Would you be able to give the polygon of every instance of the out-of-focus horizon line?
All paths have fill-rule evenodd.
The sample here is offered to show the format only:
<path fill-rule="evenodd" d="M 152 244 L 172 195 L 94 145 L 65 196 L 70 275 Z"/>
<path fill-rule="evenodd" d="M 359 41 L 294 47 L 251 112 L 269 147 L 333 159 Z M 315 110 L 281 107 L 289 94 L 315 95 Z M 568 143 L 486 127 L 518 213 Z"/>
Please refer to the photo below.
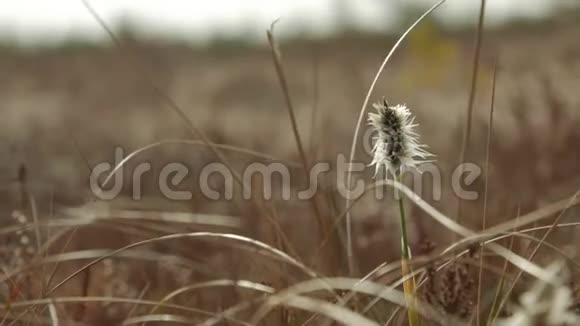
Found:
<path fill-rule="evenodd" d="M 276 32 L 282 38 L 323 38 L 336 36 L 346 31 L 366 33 L 394 33 L 401 29 L 409 19 L 418 15 L 436 1 L 418 0 L 394 0 L 390 1 L 364 0 L 353 2 L 346 0 L 323 0 L 315 2 L 302 0 L 270 2 L 261 0 L 248 0 L 241 3 L 234 0 L 215 0 L 211 3 L 193 0 L 184 2 L 151 0 L 142 0 L 137 7 L 133 1 L 121 0 L 113 2 L 101 2 L 89 0 L 90 4 L 112 30 L 126 30 L 140 39 L 165 40 L 198 44 L 210 43 L 216 39 L 237 40 L 258 44 L 265 42 L 264 32 L 273 20 L 280 18 Z M 6 2 L 0 5 L 0 43 L 29 47 L 61 44 L 72 40 L 93 43 L 109 42 L 107 35 L 79 0 L 53 0 L 49 2 L 36 2 L 32 0 L 23 0 L 18 2 Z M 498 27 L 515 22 L 542 22 L 573 11 L 580 12 L 580 1 L 568 0 L 547 1 L 543 0 L 487 0 L 486 15 L 486 27 Z M 460 29 L 476 24 L 480 1 L 467 2 L 448 0 L 432 17 L 443 28 Z"/>

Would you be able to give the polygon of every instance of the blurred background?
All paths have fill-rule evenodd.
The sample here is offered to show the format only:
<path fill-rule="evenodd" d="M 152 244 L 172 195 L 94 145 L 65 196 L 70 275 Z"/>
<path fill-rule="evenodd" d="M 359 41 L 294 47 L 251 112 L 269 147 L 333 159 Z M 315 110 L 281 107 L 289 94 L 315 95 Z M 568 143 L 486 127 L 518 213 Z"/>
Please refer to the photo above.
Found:
<path fill-rule="evenodd" d="M 346 32 L 389 34 L 396 33 L 418 14 L 435 3 L 427 0 L 390 0 L 386 1 L 374 0 L 352 1 L 345 0 L 297 1 L 271 1 L 255 0 L 245 1 L 219 0 L 210 2 L 198 1 L 167 1 L 146 0 L 138 3 L 128 0 L 113 1 L 89 1 L 111 28 L 129 29 L 141 38 L 169 41 L 180 40 L 195 46 L 211 44 L 220 39 L 236 40 L 241 43 L 264 44 L 264 30 L 276 19 L 282 19 L 278 31 L 281 37 L 319 39 L 334 37 Z M 57 46 L 77 39 L 106 43 L 110 40 L 87 11 L 82 1 L 63 0 L 47 3 L 31 0 L 2 4 L 0 15 L 3 41 L 8 44 L 36 47 L 43 45 Z M 540 23 L 576 10 L 578 6 L 577 1 L 571 0 L 542 1 L 538 0 L 517 0 L 511 1 L 491 0 L 486 3 L 487 11 L 486 26 L 493 27 L 512 25 L 519 23 Z M 474 25 L 479 6 L 478 1 L 448 1 L 433 16 L 433 20 L 442 26 L 452 29 L 464 29 Z"/>
<path fill-rule="evenodd" d="M 301 136 L 310 160 L 336 162 L 336 154 L 348 155 L 361 104 L 379 65 L 400 34 L 435 1 L 377 0 L 264 1 L 260 0 L 168 1 L 147 0 L 87 1 L 120 42 L 116 44 L 80 0 L 22 1 L 0 1 L 0 178 L 2 186 L 0 201 L 3 223 L 11 223 L 14 210 L 30 211 L 27 194 L 32 194 L 43 219 L 60 214 L 81 215 L 96 208 L 88 184 L 89 171 L 96 163 L 113 161 L 115 147 L 123 147 L 127 153 L 154 142 L 169 139 L 197 139 L 184 120 L 171 109 L 170 98 L 211 141 L 265 153 L 285 162 L 301 162 L 266 38 L 266 31 L 274 20 L 280 19 L 275 28 Z M 580 91 L 580 2 L 572 0 L 488 0 L 468 160 L 483 166 L 485 153 L 494 61 L 498 66 L 494 123 L 489 171 L 489 225 L 535 209 L 574 192 L 580 180 Z M 455 215 L 456 199 L 450 189 L 450 176 L 458 162 L 470 87 L 480 1 L 449 0 L 410 34 L 382 75 L 370 101 L 377 102 L 384 96 L 392 103 L 406 103 L 417 117 L 421 138 L 437 156 L 436 164 L 443 172 L 443 200 L 431 202 L 446 214 Z M 307 257 L 310 249 L 320 243 L 312 207 L 307 202 L 274 200 L 272 207 L 259 211 L 246 201 L 214 202 L 196 193 L 195 174 L 178 187 L 195 190 L 192 201 L 175 203 L 162 198 L 156 188 L 156 174 L 145 175 L 144 200 L 137 203 L 122 198 L 106 203 L 106 214 L 121 216 L 120 210 L 178 211 L 241 217 L 242 231 L 270 244 L 279 241 L 256 215 L 276 215 L 302 259 L 333 275 L 345 269 L 342 248 L 328 254 L 326 259 Z M 367 271 L 386 259 L 398 255 L 397 221 L 389 204 L 367 197 L 354 208 L 356 250 L 361 271 Z M 196 170 L 217 158 L 205 147 L 166 144 L 140 154 L 128 164 L 128 171 L 140 162 L 150 161 L 157 170 L 166 162 L 181 162 Z M 428 240 L 440 244 L 448 242 L 448 233 L 411 206 L 412 242 L 417 246 Z M 337 194 L 333 176 L 327 176 L 317 200 L 319 213 L 331 221 L 344 210 L 344 199 Z M 115 246 L 135 238 L 108 234 L 110 243 L 88 231 L 81 247 Z M 479 229 L 483 203 L 482 199 L 464 204 L 464 223 Z M 226 153 L 239 170 L 256 159 L 244 154 Z M 296 190 L 307 184 L 299 170 L 293 172 Z M 357 161 L 368 163 L 371 157 L 359 146 Z M 213 263 L 222 264 L 240 259 L 211 256 Z M 483 193 L 482 177 L 469 187 Z M 371 179 L 371 169 L 356 177 Z M 218 178 L 213 186 L 224 187 Z M 184 229 L 205 229 L 189 225 Z M 124 198 L 132 193 L 128 186 Z"/>
<path fill-rule="evenodd" d="M 348 148 L 360 105 L 378 66 L 398 35 L 433 3 L 429 1 L 326 0 L 322 1 L 139 1 L 88 1 L 102 21 L 119 39 L 120 47 L 80 0 L 62 0 L 47 2 L 29 0 L 0 3 L 0 49 L 2 129 L 0 177 L 8 182 L 16 177 L 19 165 L 27 165 L 31 180 L 61 189 L 80 189 L 86 182 L 87 167 L 111 158 L 114 146 L 121 146 L 129 151 L 162 138 L 190 138 L 187 124 L 169 109 L 166 102 L 152 87 L 152 83 L 176 103 L 213 141 L 250 148 L 286 159 L 298 157 L 266 39 L 266 29 L 278 18 L 275 33 L 282 47 L 287 76 L 303 140 L 311 144 L 316 155 L 327 158 Z M 500 67 L 498 114 L 508 114 L 515 97 L 524 97 L 526 109 L 546 106 L 537 89 L 549 84 L 558 100 L 567 106 L 577 105 L 578 45 L 580 6 L 574 0 L 534 1 L 513 1 L 487 0 L 484 42 L 475 111 L 486 118 L 489 100 L 492 63 L 497 57 Z M 428 143 L 441 158 L 456 154 L 460 141 L 452 131 L 463 119 L 463 111 L 467 105 L 479 1 L 448 1 L 414 31 L 393 58 L 371 99 L 376 101 L 385 95 L 392 103 L 407 103 L 417 115 Z M 182 147 L 166 146 L 158 149 L 169 156 L 184 155 Z M 513 124 L 513 118 L 497 116 L 500 124 Z M 71 197 L 77 197 L 84 192 L 74 191 Z M 483 149 L 474 146 L 475 155 Z"/>

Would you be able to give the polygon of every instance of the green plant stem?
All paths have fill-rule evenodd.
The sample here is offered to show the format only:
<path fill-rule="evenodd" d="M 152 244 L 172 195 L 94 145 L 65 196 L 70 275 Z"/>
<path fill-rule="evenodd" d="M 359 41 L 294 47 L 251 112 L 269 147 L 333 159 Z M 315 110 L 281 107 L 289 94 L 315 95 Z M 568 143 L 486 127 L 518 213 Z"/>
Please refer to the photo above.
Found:
<path fill-rule="evenodd" d="M 410 259 L 411 257 L 409 246 L 407 231 L 406 219 L 404 207 L 403 198 L 399 196 L 398 200 L 400 216 L 401 239 L 401 250 L 403 258 Z M 396 173 L 395 178 L 396 182 L 401 182 L 400 175 Z"/>
<path fill-rule="evenodd" d="M 405 296 L 408 306 L 407 314 L 408 313 L 409 326 L 420 326 L 420 319 L 414 307 L 416 303 L 414 298 L 416 287 L 415 281 L 411 267 L 410 262 L 411 255 L 407 233 L 406 219 L 403 200 L 397 190 L 396 192 L 398 199 L 400 216 L 401 238 L 401 253 L 402 257 L 401 261 L 402 275 L 404 277 L 411 274 L 411 277 L 403 283 Z M 396 182 L 401 182 L 400 174 L 398 173 L 393 176 Z"/>

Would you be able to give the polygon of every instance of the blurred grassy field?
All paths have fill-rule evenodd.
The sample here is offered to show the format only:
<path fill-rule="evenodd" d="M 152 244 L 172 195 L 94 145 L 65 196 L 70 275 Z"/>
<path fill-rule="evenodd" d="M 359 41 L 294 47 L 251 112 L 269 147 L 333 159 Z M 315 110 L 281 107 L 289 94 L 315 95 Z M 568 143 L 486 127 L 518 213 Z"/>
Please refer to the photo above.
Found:
<path fill-rule="evenodd" d="M 89 169 L 97 163 L 112 160 L 117 145 L 129 152 L 162 139 L 193 139 L 186 125 L 151 86 L 158 85 L 213 142 L 267 153 L 284 162 L 300 162 L 280 87 L 268 48 L 193 48 L 176 44 L 147 43 L 126 39 L 123 47 L 70 47 L 43 49 L 0 48 L 0 181 L 0 205 L 5 250 L 0 261 L 5 271 L 11 271 L 47 253 L 49 270 L 58 264 L 52 285 L 93 258 L 103 256 L 98 250 L 113 249 L 154 236 L 189 231 L 223 231 L 246 235 L 279 248 L 325 275 L 343 275 L 346 268 L 340 233 L 330 232 L 330 243 L 318 250 L 322 238 L 308 202 L 274 200 L 255 204 L 242 200 L 213 202 L 196 193 L 192 201 L 172 202 L 161 197 L 156 185 L 156 173 L 145 175 L 144 201 L 129 201 L 129 189 L 113 202 L 95 203 L 88 185 Z M 483 166 L 494 58 L 498 60 L 497 96 L 489 176 L 488 225 L 496 224 L 572 194 L 580 183 L 580 57 L 580 23 L 566 22 L 531 30 L 489 30 L 485 35 L 468 160 Z M 395 40 L 384 36 L 346 35 L 337 39 L 286 42 L 280 47 L 300 132 L 311 161 L 336 162 L 336 154 L 348 155 L 360 106 L 380 62 Z M 444 34 L 426 25 L 416 30 L 387 67 L 371 100 L 376 101 L 385 96 L 392 103 L 406 103 L 417 117 L 421 137 L 437 157 L 436 165 L 443 171 L 443 199 L 430 202 L 444 213 L 454 216 L 456 199 L 450 189 L 450 176 L 459 159 L 462 128 L 469 90 L 474 41 L 472 32 Z M 213 240 L 180 239 L 146 246 L 117 259 L 105 259 L 60 288 L 56 295 L 131 297 L 158 300 L 174 289 L 189 283 L 215 279 L 248 279 L 281 288 L 305 277 L 287 267 L 255 257 L 254 251 Z M 378 201 L 368 196 L 353 208 L 356 254 L 361 275 L 382 263 L 399 258 L 398 223 L 390 201 Z M 149 310 L 129 304 L 92 303 L 59 306 L 62 318 L 82 324 L 108 325 Z M 217 158 L 204 146 L 166 145 L 136 156 L 127 166 L 127 172 L 140 162 L 150 161 L 157 170 L 166 162 L 181 162 L 197 171 Z M 176 303 L 217 312 L 254 295 L 228 287 L 181 295 Z M 449 232 L 418 210 L 410 207 L 411 241 L 418 248 L 429 240 L 439 247 L 452 242 Z M 320 212 L 331 223 L 344 209 L 344 199 L 337 194 L 332 176 L 326 177 L 317 200 Z M 21 283 L 20 299 L 37 297 L 40 285 L 30 280 L 48 272 L 36 267 L 9 279 L 6 292 Z M 476 230 L 480 226 L 483 199 L 464 203 L 463 221 Z M 576 228 L 568 228 L 550 240 L 565 249 L 579 246 Z M 35 244 L 21 244 L 22 233 L 43 243 L 54 238 L 47 251 L 21 249 L 22 260 L 13 260 L 17 249 Z M 247 155 L 226 154 L 239 170 L 252 161 Z M 292 172 L 298 189 L 306 184 L 300 170 Z M 367 164 L 371 157 L 360 148 L 356 159 Z M 192 176 L 181 187 L 195 190 L 197 180 Z M 565 220 L 578 221 L 578 209 L 570 209 Z M 33 214 L 44 222 L 42 230 L 34 231 Z M 482 177 L 469 187 L 482 193 L 484 186 Z M 63 252 L 79 252 L 79 259 L 54 256 Z M 275 218 L 285 236 L 281 237 L 268 219 Z M 20 223 L 29 227 L 18 235 L 11 227 Z M 371 169 L 355 177 L 371 180 Z M 186 212 L 182 220 L 178 220 L 172 212 Z M 234 226 L 221 224 L 230 217 Z M 20 213 L 26 221 L 17 223 Z"/>

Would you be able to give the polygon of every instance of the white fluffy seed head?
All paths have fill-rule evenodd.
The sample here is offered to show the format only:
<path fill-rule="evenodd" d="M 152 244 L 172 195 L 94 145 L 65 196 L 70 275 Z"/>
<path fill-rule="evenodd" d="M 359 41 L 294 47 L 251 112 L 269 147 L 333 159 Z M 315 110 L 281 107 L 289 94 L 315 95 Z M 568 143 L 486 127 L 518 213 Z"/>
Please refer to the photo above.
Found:
<path fill-rule="evenodd" d="M 425 145 L 419 144 L 418 139 L 419 135 L 414 130 L 417 125 L 408 108 L 404 105 L 389 106 L 385 99 L 381 102 L 372 105 L 377 111 L 374 113 L 369 113 L 368 121 L 374 130 L 376 134 L 374 138 L 373 155 L 373 159 L 370 165 L 375 165 L 375 177 L 382 166 L 394 175 L 401 173 L 407 168 L 416 168 L 420 163 L 430 162 L 425 159 L 434 156 L 425 150 Z"/>

